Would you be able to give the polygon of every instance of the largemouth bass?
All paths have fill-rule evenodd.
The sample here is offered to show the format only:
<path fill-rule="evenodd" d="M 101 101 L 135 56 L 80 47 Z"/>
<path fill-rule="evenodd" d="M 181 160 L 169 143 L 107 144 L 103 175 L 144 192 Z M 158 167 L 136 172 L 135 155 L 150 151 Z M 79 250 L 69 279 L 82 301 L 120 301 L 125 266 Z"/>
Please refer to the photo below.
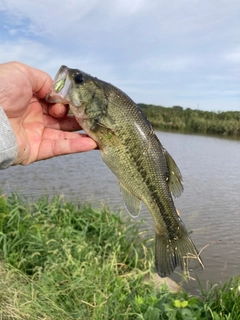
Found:
<path fill-rule="evenodd" d="M 110 84 L 89 75 L 77 69 L 71 69 L 62 65 L 55 78 L 50 93 L 46 98 L 47 102 L 54 103 L 60 102 L 68 105 L 79 123 L 88 135 L 97 142 L 103 160 L 117 177 L 126 208 L 132 216 L 138 216 L 142 202 L 146 205 L 153 217 L 156 231 L 155 238 L 155 262 L 156 270 L 161 277 L 169 276 L 177 266 L 186 271 L 197 271 L 203 269 L 203 263 L 195 246 L 190 238 L 184 225 L 175 207 L 172 196 L 178 196 L 183 192 L 182 176 L 175 162 L 156 136 L 151 125 L 139 107 L 122 91 Z"/>

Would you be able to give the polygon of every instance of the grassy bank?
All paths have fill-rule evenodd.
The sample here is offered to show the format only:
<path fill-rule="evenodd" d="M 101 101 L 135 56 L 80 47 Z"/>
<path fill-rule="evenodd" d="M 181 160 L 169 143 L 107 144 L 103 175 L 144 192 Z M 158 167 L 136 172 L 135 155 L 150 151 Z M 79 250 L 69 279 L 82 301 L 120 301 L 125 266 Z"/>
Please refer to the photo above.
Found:
<path fill-rule="evenodd" d="M 214 112 L 198 110 L 194 110 L 189 108 L 185 109 L 179 106 L 175 106 L 171 108 L 166 108 L 161 106 L 149 105 L 140 103 L 139 105 L 149 120 L 152 124 L 154 128 L 161 130 L 166 130 L 185 133 L 196 133 L 223 136 L 225 137 L 240 138 L 240 112 L 235 111 L 221 112 Z"/>
<path fill-rule="evenodd" d="M 239 280 L 233 279 L 222 287 L 213 287 L 208 291 L 202 290 L 199 296 L 192 296 L 184 292 L 172 294 L 164 286 L 156 290 L 153 285 L 144 283 L 142 278 L 152 269 L 153 259 L 153 239 L 139 231 L 139 226 L 131 226 L 127 223 L 123 223 L 119 214 L 112 214 L 107 209 L 95 210 L 88 206 L 74 206 L 63 198 L 57 197 L 50 201 L 46 199 L 41 199 L 33 203 L 27 203 L 15 195 L 10 197 L 0 196 L 0 319 L 59 319 L 144 319 L 148 320 L 167 319 L 239 319 L 240 311 Z"/>

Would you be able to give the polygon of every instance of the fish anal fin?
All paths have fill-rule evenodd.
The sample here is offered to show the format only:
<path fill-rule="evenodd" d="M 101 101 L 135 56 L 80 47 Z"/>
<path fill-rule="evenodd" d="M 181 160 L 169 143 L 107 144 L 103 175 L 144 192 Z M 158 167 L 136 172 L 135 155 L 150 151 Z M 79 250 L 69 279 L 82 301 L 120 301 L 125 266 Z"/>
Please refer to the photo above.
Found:
<path fill-rule="evenodd" d="M 169 153 L 164 149 L 164 152 L 168 168 L 169 172 L 169 177 L 167 182 L 169 186 L 170 191 L 173 195 L 175 197 L 179 197 L 182 193 L 184 189 L 183 186 L 183 182 L 181 173 L 175 162 Z"/>
<path fill-rule="evenodd" d="M 131 217 L 135 218 L 139 216 L 141 208 L 141 201 L 135 196 L 120 182 L 119 181 L 120 186 L 120 190 L 123 197 L 123 200 L 126 208 Z"/>

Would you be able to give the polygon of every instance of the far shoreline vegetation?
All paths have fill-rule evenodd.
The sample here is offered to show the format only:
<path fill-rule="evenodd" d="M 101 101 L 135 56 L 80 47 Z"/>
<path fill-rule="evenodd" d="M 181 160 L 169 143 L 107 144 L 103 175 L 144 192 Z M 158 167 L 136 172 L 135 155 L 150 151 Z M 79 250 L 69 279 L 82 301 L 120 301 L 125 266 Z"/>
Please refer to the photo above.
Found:
<path fill-rule="evenodd" d="M 180 106 L 166 107 L 149 104 L 139 103 L 138 104 L 154 128 L 159 130 L 183 133 L 194 133 L 208 135 L 214 135 L 229 138 L 240 139 L 240 111 L 229 111 L 221 112 L 205 111 L 197 109 L 184 108 Z"/>

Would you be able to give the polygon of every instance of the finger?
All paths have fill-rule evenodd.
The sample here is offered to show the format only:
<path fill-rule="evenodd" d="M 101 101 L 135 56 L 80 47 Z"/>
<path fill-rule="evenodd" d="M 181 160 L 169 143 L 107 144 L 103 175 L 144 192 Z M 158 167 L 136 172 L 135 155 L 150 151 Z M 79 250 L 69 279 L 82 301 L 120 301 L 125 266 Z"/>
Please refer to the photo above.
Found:
<path fill-rule="evenodd" d="M 45 127 L 54 129 L 58 130 L 69 131 L 75 131 L 80 130 L 82 129 L 73 115 L 68 115 L 61 119 L 58 119 L 48 115 L 44 115 L 43 118 L 44 123 Z"/>
<path fill-rule="evenodd" d="M 43 71 L 36 68 L 31 67 L 22 63 L 16 62 L 14 63 L 15 67 L 23 71 L 28 77 L 32 85 L 32 91 L 36 93 L 40 98 L 44 98 L 49 91 L 51 85 L 53 81 L 50 76 L 50 75 Z"/>
<path fill-rule="evenodd" d="M 40 146 L 38 156 L 36 160 L 43 160 L 57 156 L 69 154 L 74 153 L 84 152 L 92 150 L 96 148 L 96 144 L 92 139 L 85 136 L 78 136 L 80 137 L 74 139 L 52 140 L 43 140 Z"/>
<path fill-rule="evenodd" d="M 50 115 L 56 118 L 63 118 L 67 116 L 69 110 L 69 106 L 68 105 L 60 104 L 62 103 L 59 103 L 55 104 L 50 104 L 48 107 L 48 111 L 49 115 Z"/>
<path fill-rule="evenodd" d="M 42 106 L 43 110 L 43 113 L 47 115 L 50 115 L 56 118 L 63 118 L 68 114 L 69 110 L 69 106 L 61 103 L 51 104 L 48 103 L 42 99 L 41 98 L 40 102 Z"/>
<path fill-rule="evenodd" d="M 75 132 L 71 132 L 59 130 L 57 130 L 50 128 L 45 128 L 45 129 L 42 136 L 42 140 L 69 140 L 76 139 L 84 137 L 87 137 L 87 135 L 85 134 Z M 91 139 L 90 137 L 89 139 Z"/>

